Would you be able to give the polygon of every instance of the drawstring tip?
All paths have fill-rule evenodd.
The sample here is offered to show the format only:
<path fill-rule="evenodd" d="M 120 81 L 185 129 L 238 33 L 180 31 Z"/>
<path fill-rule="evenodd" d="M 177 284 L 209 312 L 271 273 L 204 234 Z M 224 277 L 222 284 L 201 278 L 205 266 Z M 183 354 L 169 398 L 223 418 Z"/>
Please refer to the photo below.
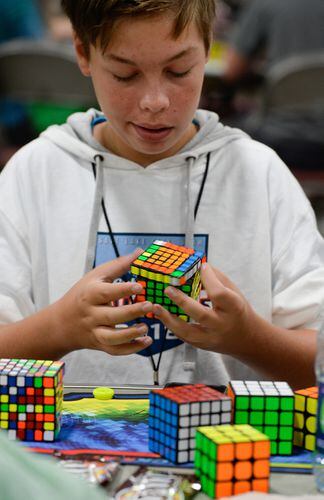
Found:
<path fill-rule="evenodd" d="M 159 385 L 159 375 L 158 371 L 153 371 L 153 381 L 154 385 L 158 385 L 157 386 Z"/>

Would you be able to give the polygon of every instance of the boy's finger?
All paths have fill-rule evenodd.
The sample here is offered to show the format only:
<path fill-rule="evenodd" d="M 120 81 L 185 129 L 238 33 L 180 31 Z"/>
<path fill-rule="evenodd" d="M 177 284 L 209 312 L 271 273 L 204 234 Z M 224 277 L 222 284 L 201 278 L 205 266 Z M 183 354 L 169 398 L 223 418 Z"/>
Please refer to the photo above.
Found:
<path fill-rule="evenodd" d="M 117 356 L 128 355 L 136 353 L 148 347 L 152 344 L 152 340 L 151 337 L 143 337 L 133 341 L 130 343 L 122 345 L 114 346 L 112 346 L 106 351 L 110 354 Z"/>
<path fill-rule="evenodd" d="M 196 330 L 195 326 L 185 322 L 176 316 L 171 314 L 165 309 L 159 305 L 153 305 L 153 311 L 154 315 L 169 329 L 179 338 L 184 341 L 191 343 L 194 341 L 193 336 L 196 336 Z"/>
<path fill-rule="evenodd" d="M 96 311 L 97 316 L 97 320 L 99 324 L 106 325 L 116 325 L 130 321 L 139 318 L 144 317 L 147 313 L 151 312 L 153 308 L 153 304 L 150 302 L 140 302 L 138 303 L 129 305 L 113 307 L 111 306 L 103 306 Z"/>
<path fill-rule="evenodd" d="M 212 267 L 205 263 L 202 267 L 201 275 L 202 283 L 206 291 L 208 297 L 216 309 L 219 308 L 225 311 L 231 308 L 236 301 L 236 292 L 234 292 L 230 289 L 225 286 L 218 278 Z"/>
<path fill-rule="evenodd" d="M 129 269 L 132 263 L 144 250 L 138 248 L 132 253 L 128 255 L 120 257 L 96 267 L 92 272 L 92 276 L 103 280 L 109 282 L 113 282 L 117 278 L 123 276 Z"/>
<path fill-rule="evenodd" d="M 135 282 L 130 282 L 110 283 L 100 282 L 94 284 L 93 288 L 90 293 L 91 293 L 91 302 L 98 305 L 101 304 L 107 304 L 111 302 L 116 301 L 123 298 L 127 298 L 137 294 L 141 293 L 143 289 L 141 285 Z"/>
<path fill-rule="evenodd" d="M 176 304 L 183 310 L 187 313 L 186 314 L 195 321 L 202 324 L 207 327 L 209 326 L 213 326 L 215 322 L 214 314 L 212 310 L 202 305 L 197 301 L 189 297 L 181 291 L 176 289 L 172 287 L 167 287 L 165 290 L 165 294 Z"/>
<path fill-rule="evenodd" d="M 112 346 L 123 345 L 135 341 L 135 340 L 146 336 L 148 329 L 147 325 L 143 324 L 139 324 L 131 327 L 125 328 L 111 328 L 102 326 L 97 328 L 95 332 L 97 337 L 102 345 Z"/>

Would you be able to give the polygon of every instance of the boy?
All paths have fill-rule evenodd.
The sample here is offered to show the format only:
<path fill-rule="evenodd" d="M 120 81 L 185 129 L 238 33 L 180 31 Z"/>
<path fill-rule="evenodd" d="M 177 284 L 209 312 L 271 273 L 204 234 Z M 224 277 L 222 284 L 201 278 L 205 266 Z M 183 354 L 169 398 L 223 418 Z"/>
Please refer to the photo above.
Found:
<path fill-rule="evenodd" d="M 50 127 L 41 137 L 18 152 L 1 176 L 0 196 L 1 252 L 0 305 L 1 317 L 0 348 L 1 356 L 59 357 L 67 354 L 66 382 L 94 384 L 152 383 L 152 369 L 160 374 L 159 383 L 171 381 L 223 384 L 230 378 L 266 378 L 285 379 L 296 387 L 312 385 L 316 331 L 323 298 L 324 265 L 324 247 L 308 202 L 297 183 L 276 155 L 266 147 L 253 141 L 240 131 L 223 127 L 214 113 L 197 110 L 211 36 L 215 7 L 213 0 L 63 0 L 62 4 L 72 23 L 75 33 L 74 43 L 81 72 L 92 79 L 102 113 L 92 110 L 74 115 L 61 127 Z M 112 281 L 125 274 L 136 254 L 114 260 L 119 254 L 126 255 L 137 246 L 146 247 L 155 238 L 194 246 L 207 254 L 209 263 L 202 271 L 202 279 L 212 307 L 190 300 L 170 287 L 166 294 L 192 316 L 193 324 L 188 326 L 155 304 L 131 304 L 127 297 L 139 291 L 138 284 Z M 157 318 L 149 322 L 149 337 L 141 318 L 152 310 Z M 109 260 L 84 276 L 84 271 Z M 112 301 L 118 301 L 120 307 L 112 307 Z"/>

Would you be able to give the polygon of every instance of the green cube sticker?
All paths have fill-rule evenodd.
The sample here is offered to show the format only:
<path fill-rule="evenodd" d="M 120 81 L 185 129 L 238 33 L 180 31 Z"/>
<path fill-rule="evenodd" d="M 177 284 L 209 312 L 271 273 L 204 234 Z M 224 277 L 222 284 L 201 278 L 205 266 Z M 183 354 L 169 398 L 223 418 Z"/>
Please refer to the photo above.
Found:
<path fill-rule="evenodd" d="M 215 481 L 216 477 L 216 462 L 214 461 L 209 461 L 209 465 L 208 472 L 209 477 Z"/>
<path fill-rule="evenodd" d="M 211 442 L 210 441 L 209 447 L 208 454 L 211 460 L 215 462 L 216 461 L 217 453 L 217 447 L 215 443 Z"/>
<path fill-rule="evenodd" d="M 283 426 L 279 428 L 279 439 L 288 441 L 293 439 L 293 428 L 292 426 L 288 427 Z"/>
<path fill-rule="evenodd" d="M 42 377 L 35 377 L 34 380 L 34 387 L 39 388 L 41 388 L 43 384 L 43 382 Z"/>
<path fill-rule="evenodd" d="M 282 397 L 280 406 L 282 410 L 289 410 L 293 411 L 294 409 L 294 398 L 292 397 Z"/>
<path fill-rule="evenodd" d="M 248 424 L 249 417 L 249 413 L 246 411 L 236 411 L 235 414 L 235 423 L 238 424 Z"/>
<path fill-rule="evenodd" d="M 266 398 L 266 402 L 265 406 L 266 410 L 278 410 L 279 408 L 279 397 L 273 396 L 267 396 Z"/>
<path fill-rule="evenodd" d="M 278 447 L 277 442 L 273 441 L 272 440 L 270 444 L 271 448 L 270 451 L 271 455 L 277 455 L 278 451 Z"/>
<path fill-rule="evenodd" d="M 236 409 L 241 410 L 247 410 L 249 407 L 249 397 L 247 396 L 237 396 L 235 399 L 235 405 Z"/>
<path fill-rule="evenodd" d="M 196 468 L 200 468 L 201 462 L 201 455 L 200 451 L 196 449 L 195 452 L 194 459 L 194 463 Z"/>
<path fill-rule="evenodd" d="M 253 411 L 250 415 L 250 422 L 249 422 L 252 426 L 255 425 L 259 425 L 263 424 L 264 413 L 262 412 Z"/>
<path fill-rule="evenodd" d="M 279 419 L 279 417 L 278 412 L 271 411 L 267 411 L 266 413 L 265 411 L 265 424 L 270 425 L 278 425 Z"/>
<path fill-rule="evenodd" d="M 253 396 L 251 399 L 251 409 L 254 410 L 263 410 L 265 406 L 265 402 L 264 397 L 260 396 L 262 397 Z"/>
<path fill-rule="evenodd" d="M 293 425 L 293 412 L 282 412 L 280 415 L 280 425 Z"/>
<path fill-rule="evenodd" d="M 206 492 L 209 497 L 214 498 L 215 494 L 215 487 L 214 482 L 209 479 L 207 479 Z"/>
<path fill-rule="evenodd" d="M 283 442 L 279 442 L 278 450 L 278 454 L 283 455 L 291 455 L 292 451 L 292 442 L 287 442 L 281 441 Z"/>
<path fill-rule="evenodd" d="M 264 433 L 272 440 L 276 440 L 278 436 L 278 428 L 274 426 L 265 426 L 264 429 Z"/>

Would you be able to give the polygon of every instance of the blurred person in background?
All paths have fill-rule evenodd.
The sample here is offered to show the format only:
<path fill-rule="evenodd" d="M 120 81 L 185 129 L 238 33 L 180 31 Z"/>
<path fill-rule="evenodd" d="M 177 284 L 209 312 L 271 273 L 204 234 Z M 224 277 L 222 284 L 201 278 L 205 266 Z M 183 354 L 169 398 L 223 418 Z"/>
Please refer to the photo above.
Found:
<path fill-rule="evenodd" d="M 242 80 L 252 73 L 261 58 L 264 62 L 265 79 L 268 71 L 277 63 L 284 61 L 291 56 L 324 51 L 324 0 L 252 0 L 242 9 L 229 38 L 229 46 L 226 56 L 225 72 L 222 79 L 231 87 L 237 88 Z M 305 169 L 324 168 L 324 109 L 309 109 L 306 113 L 294 112 L 278 112 L 268 115 L 260 122 L 257 115 L 248 116 L 244 121 L 240 120 L 238 124 L 254 138 L 272 147 L 289 166 Z"/>
<path fill-rule="evenodd" d="M 0 48 L 3 43 L 18 39 L 42 39 L 45 35 L 46 29 L 37 0 L 1 0 L 0 9 Z M 35 137 L 34 131 L 23 105 L 8 99 L 4 99 L 0 97 L 0 168 L 6 163 L 15 150 Z"/>
<path fill-rule="evenodd" d="M 0 43 L 5 42 L 17 38 L 42 38 L 45 33 L 45 28 L 37 1 L 33 0 L 1 0 L 0 9 Z"/>

